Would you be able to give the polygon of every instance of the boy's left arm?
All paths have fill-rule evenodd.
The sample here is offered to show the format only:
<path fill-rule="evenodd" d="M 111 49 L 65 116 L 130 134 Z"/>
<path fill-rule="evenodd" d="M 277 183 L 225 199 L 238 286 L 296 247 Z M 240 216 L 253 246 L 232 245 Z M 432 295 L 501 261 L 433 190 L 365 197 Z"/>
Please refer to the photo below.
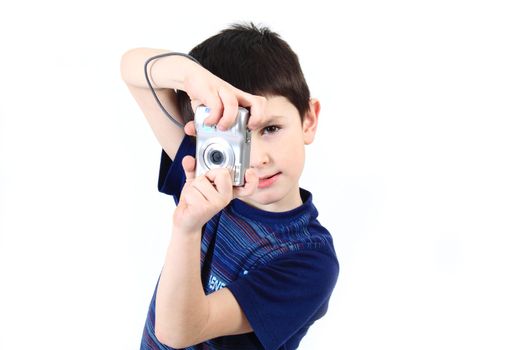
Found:
<path fill-rule="evenodd" d="M 233 188 L 230 175 L 226 169 L 217 169 L 195 179 L 195 159 L 189 156 L 182 161 L 187 180 L 182 192 L 180 201 L 173 215 L 172 234 L 157 290 L 156 305 L 155 334 L 159 341 L 173 348 L 184 348 L 219 336 L 239 334 L 251 332 L 252 328 L 234 296 L 226 287 L 206 296 L 201 281 L 200 260 L 202 226 L 224 207 L 234 198 L 248 195 L 255 190 L 257 179 L 253 173 L 246 172 L 246 185 L 242 188 Z"/>

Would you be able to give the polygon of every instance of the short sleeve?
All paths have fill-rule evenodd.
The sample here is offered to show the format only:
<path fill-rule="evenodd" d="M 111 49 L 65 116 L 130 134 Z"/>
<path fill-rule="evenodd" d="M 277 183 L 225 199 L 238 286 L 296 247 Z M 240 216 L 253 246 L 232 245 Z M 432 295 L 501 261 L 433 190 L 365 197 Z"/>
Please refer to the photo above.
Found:
<path fill-rule="evenodd" d="M 173 196 L 177 205 L 179 200 L 181 192 L 186 180 L 185 174 L 182 165 L 182 159 L 188 155 L 195 156 L 195 142 L 193 138 L 187 135 L 185 135 L 177 152 L 173 161 L 170 158 L 164 150 L 162 150 L 158 182 L 158 190 L 163 193 Z"/>
<path fill-rule="evenodd" d="M 329 299 L 336 283 L 339 271 L 339 266 L 336 257 L 328 251 L 316 250 L 302 250 L 285 254 L 258 268 L 249 271 L 244 275 L 226 286 L 232 293 L 243 310 L 257 337 L 266 350 L 277 349 L 301 332 L 305 332 L 304 328 L 310 325 L 326 313 Z"/>

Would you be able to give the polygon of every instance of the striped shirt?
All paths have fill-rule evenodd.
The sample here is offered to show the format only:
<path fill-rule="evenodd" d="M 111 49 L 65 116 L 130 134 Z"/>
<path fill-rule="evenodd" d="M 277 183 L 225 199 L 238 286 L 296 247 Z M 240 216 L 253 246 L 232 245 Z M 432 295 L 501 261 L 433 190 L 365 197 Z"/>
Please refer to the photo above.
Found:
<path fill-rule="evenodd" d="M 312 195 L 304 189 L 299 189 L 304 204 L 290 211 L 277 213 L 265 211 L 252 207 L 236 198 L 204 226 L 201 247 L 201 278 L 205 293 L 210 294 L 222 288 L 229 288 L 241 307 L 254 331 L 246 334 L 219 337 L 188 348 L 193 350 L 202 349 L 246 350 L 255 349 L 275 350 L 282 349 L 296 349 L 309 327 L 326 313 L 330 296 L 337 280 L 339 267 L 331 235 L 317 220 L 318 213 L 312 202 Z M 159 191 L 172 195 L 177 204 L 185 179 L 181 163 L 183 156 L 195 154 L 195 145 L 191 138 L 185 137 L 173 162 L 163 150 L 159 175 Z M 156 287 L 155 287 L 142 337 L 141 350 L 173 349 L 159 342 L 154 333 Z"/>

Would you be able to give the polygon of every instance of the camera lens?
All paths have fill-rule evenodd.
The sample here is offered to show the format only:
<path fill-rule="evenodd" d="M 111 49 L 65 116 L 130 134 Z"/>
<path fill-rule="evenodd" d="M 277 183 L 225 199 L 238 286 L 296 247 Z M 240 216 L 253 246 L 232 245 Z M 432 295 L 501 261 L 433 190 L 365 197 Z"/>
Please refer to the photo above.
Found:
<path fill-rule="evenodd" d="M 212 151 L 210 155 L 210 159 L 213 164 L 218 165 L 222 164 L 224 161 L 224 155 L 221 151 L 215 150 L 213 151 Z"/>

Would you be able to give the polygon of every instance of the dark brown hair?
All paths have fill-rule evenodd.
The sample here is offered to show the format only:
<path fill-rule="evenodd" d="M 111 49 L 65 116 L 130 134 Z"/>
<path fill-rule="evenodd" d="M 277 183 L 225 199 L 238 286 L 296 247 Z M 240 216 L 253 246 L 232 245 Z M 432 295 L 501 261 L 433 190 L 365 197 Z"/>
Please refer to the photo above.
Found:
<path fill-rule="evenodd" d="M 300 66 L 298 58 L 287 43 L 276 33 L 265 27 L 257 27 L 252 23 L 247 24 L 236 24 L 207 39 L 191 50 L 189 54 L 200 62 L 204 68 L 237 88 L 252 94 L 268 96 L 285 96 L 297 109 L 302 119 L 309 108 L 310 93 Z M 177 100 L 178 108 L 185 122 L 194 119 L 188 95 L 182 91 L 179 91 Z"/>

